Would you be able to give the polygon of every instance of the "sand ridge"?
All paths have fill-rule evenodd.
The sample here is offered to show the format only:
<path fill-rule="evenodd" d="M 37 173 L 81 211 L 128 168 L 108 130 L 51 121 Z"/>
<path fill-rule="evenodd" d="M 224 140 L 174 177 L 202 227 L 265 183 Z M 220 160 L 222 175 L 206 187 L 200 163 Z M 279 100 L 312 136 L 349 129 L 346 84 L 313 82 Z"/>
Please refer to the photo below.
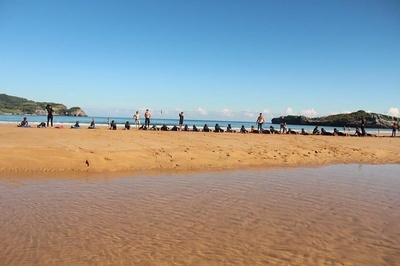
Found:
<path fill-rule="evenodd" d="M 120 129 L 113 132 L 104 127 L 94 130 L 83 129 L 29 128 L 19 128 L 13 125 L 0 125 L 0 177 L 17 176 L 84 176 L 133 174 L 139 172 L 156 173 L 234 169 L 306 166 L 344 163 L 385 164 L 400 164 L 400 138 L 382 137 L 348 137 L 252 134 L 227 133 L 179 132 L 144 131 L 134 129 L 129 131 Z"/>

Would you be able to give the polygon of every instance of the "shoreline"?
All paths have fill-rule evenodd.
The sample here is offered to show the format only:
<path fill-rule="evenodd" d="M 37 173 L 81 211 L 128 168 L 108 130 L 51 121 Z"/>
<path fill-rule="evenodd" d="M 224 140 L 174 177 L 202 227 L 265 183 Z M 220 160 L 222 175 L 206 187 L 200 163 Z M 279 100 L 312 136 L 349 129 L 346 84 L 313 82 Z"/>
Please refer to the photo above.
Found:
<path fill-rule="evenodd" d="M 334 164 L 400 164 L 400 137 L 392 138 L 383 133 L 376 137 L 356 137 L 285 135 L 248 134 L 232 133 L 177 132 L 129 130 L 121 130 L 112 131 L 105 128 L 90 130 L 83 128 L 77 130 L 48 128 L 19 128 L 14 125 L 0 125 L 0 178 L 15 177 L 103 177 L 134 176 L 141 174 L 166 174 L 232 170 L 261 169 L 288 167 L 320 166 Z"/>

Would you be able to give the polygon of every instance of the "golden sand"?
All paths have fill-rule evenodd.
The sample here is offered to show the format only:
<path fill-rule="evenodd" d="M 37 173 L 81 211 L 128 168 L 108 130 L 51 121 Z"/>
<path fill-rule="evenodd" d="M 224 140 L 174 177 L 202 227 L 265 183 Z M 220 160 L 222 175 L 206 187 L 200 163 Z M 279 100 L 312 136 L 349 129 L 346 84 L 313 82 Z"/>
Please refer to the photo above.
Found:
<path fill-rule="evenodd" d="M 400 163 L 400 138 L 382 137 L 347 137 L 255 134 L 187 132 L 163 132 L 159 131 L 121 130 L 113 131 L 103 128 L 92 130 L 87 129 L 19 128 L 13 125 L 1 125 L 0 130 L 0 177 L 17 176 L 76 176 L 94 176 L 134 174 L 140 172 L 156 173 L 215 170 L 282 167 L 314 165 L 361 163 L 370 164 Z"/>

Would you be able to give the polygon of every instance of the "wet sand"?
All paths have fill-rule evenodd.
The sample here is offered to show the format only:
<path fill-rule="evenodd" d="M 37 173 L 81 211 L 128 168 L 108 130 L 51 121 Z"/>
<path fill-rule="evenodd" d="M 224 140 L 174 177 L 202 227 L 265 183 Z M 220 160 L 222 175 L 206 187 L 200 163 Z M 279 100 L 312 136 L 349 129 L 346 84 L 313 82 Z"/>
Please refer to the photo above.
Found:
<path fill-rule="evenodd" d="M 217 265 L 400 265 L 400 165 L 338 165 L 318 168 L 297 168 L 262 171 L 229 171 L 214 173 L 127 177 L 115 178 L 28 178 L 0 179 L 0 264 L 5 265 Z"/>
<path fill-rule="evenodd" d="M 161 132 L 133 130 L 129 131 L 122 130 L 112 131 L 103 128 L 96 130 L 81 129 L 77 130 L 48 128 L 44 129 L 32 128 L 18 128 L 13 125 L 0 125 L 0 177 L 52 176 L 58 177 L 113 176 L 131 175 L 141 173 L 178 173 L 233 169 L 264 169 L 274 167 L 290 167 L 316 165 L 360 163 L 375 164 L 400 164 L 400 138 L 380 137 L 347 137 L 255 134 L 224 133 L 174 132 Z"/>

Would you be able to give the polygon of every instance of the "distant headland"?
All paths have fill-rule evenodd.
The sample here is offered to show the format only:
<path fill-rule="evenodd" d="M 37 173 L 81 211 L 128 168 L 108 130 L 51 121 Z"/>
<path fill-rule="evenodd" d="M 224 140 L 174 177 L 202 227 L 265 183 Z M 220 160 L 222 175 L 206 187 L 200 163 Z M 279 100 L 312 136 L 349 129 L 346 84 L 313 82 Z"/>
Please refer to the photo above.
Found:
<path fill-rule="evenodd" d="M 360 126 L 361 117 L 363 117 L 365 122 L 365 127 L 370 128 L 391 128 L 394 122 L 398 122 L 400 118 L 382 114 L 374 113 L 367 112 L 362 110 L 358 110 L 360 111 L 350 113 L 346 113 L 333 115 L 320 117 L 310 118 L 303 116 L 297 116 L 293 115 L 283 116 L 276 118 L 274 118 L 270 121 L 274 124 L 284 123 L 298 125 L 317 125 L 321 126 L 342 127 L 344 126 L 349 127 L 355 127 Z"/>
<path fill-rule="evenodd" d="M 65 116 L 74 116 L 87 117 L 87 115 L 80 107 L 76 107 L 68 108 L 63 104 L 50 102 L 37 102 L 25 99 L 20 97 L 12 96 L 5 94 L 0 94 L 0 114 L 21 115 L 47 115 L 46 107 L 48 104 L 51 105 L 54 110 L 54 115 Z"/>

